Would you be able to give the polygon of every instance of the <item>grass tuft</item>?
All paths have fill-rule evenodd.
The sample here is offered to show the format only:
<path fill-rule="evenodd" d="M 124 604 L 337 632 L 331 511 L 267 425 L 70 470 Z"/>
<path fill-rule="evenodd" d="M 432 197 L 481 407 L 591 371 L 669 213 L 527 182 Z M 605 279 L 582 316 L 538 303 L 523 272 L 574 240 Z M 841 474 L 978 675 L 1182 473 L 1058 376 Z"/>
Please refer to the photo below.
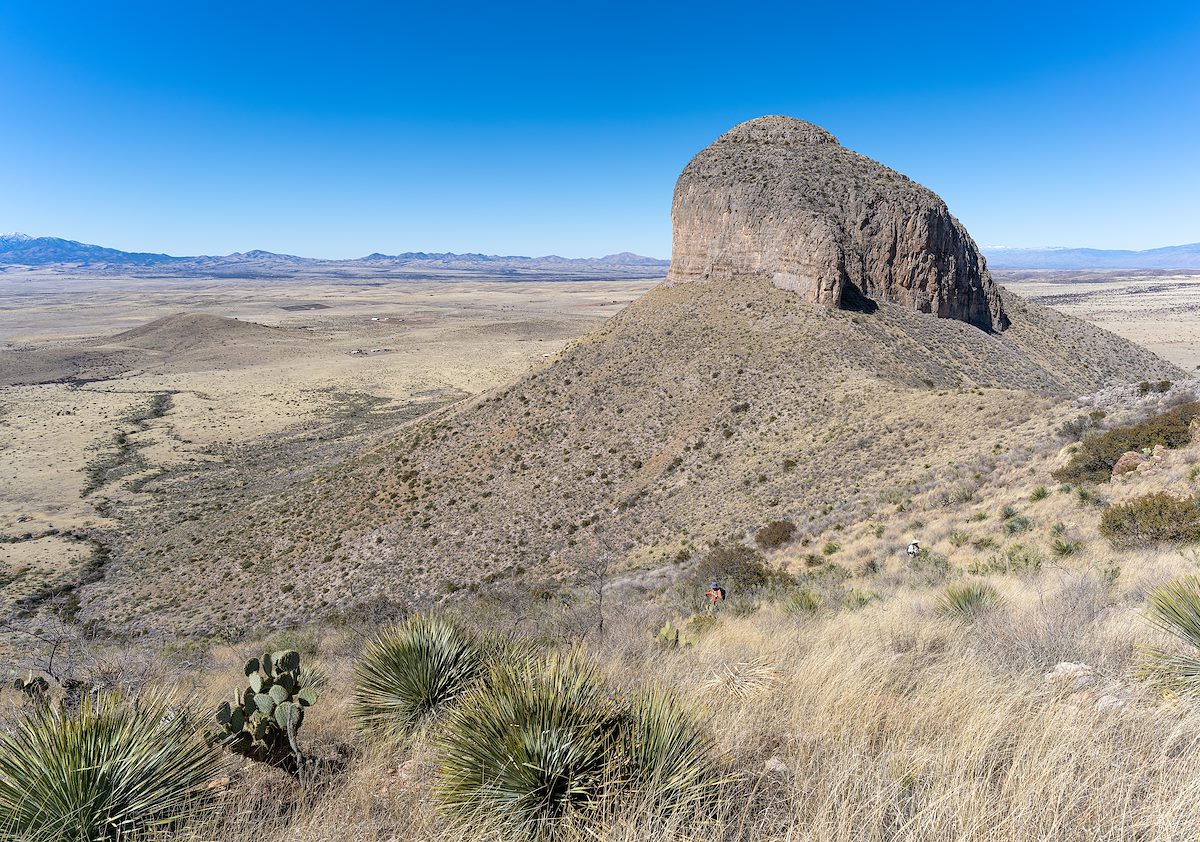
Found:
<path fill-rule="evenodd" d="M 945 616 L 961 620 L 972 621 L 985 612 L 1000 606 L 1002 601 L 995 589 L 989 585 L 982 583 L 968 583 L 952 584 L 948 586 L 939 601 L 938 606 L 939 612 Z"/>

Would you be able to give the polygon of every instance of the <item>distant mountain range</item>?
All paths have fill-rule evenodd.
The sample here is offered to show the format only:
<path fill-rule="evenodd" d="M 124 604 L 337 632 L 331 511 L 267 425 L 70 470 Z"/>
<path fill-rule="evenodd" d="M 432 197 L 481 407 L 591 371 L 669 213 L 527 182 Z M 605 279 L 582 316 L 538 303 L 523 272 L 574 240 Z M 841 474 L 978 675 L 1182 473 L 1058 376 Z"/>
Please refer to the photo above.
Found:
<path fill-rule="evenodd" d="M 453 270 L 508 274 L 563 272 L 588 276 L 595 274 L 652 277 L 665 273 L 669 261 L 624 252 L 596 258 L 566 258 L 554 255 L 538 257 L 443 253 L 409 252 L 393 255 L 374 253 L 361 258 L 346 260 L 323 260 L 257 250 L 221 256 L 175 256 L 157 253 L 128 252 L 55 237 L 33 237 L 18 233 L 0 234 L 0 266 L 39 267 L 110 274 L 122 273 L 184 275 L 222 275 L 245 274 L 256 276 L 310 272 L 317 274 L 336 274 L 396 270 Z"/>
<path fill-rule="evenodd" d="M 55 237 L 31 237 L 21 233 L 0 234 L 0 266 L 59 268 L 76 272 L 224 276 L 244 275 L 259 276 L 290 275 L 298 273 L 349 274 L 429 271 L 485 272 L 489 274 L 542 274 L 562 272 L 584 276 L 600 275 L 654 277 L 663 274 L 671 261 L 624 252 L 593 258 L 566 258 L 554 255 L 537 257 L 506 255 L 408 252 L 392 255 L 376 253 L 350 260 L 324 260 L 257 250 L 221 256 L 175 256 L 158 253 L 129 252 Z M 1027 248 L 983 247 L 990 269 L 1200 269 L 1200 242 L 1140 251 L 1079 248 Z"/>
<path fill-rule="evenodd" d="M 1018 248 L 986 247 L 982 248 L 991 269 L 1200 269 L 1200 242 L 1139 251 L 1078 248 Z"/>

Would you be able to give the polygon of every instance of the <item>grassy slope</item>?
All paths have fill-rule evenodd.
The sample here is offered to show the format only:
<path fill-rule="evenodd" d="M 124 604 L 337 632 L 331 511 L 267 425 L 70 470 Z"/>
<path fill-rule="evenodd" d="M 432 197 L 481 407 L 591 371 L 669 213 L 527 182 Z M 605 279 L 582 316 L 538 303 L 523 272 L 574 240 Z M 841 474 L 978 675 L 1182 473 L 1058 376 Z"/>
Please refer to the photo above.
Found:
<path fill-rule="evenodd" d="M 107 582 L 93 590 L 84 614 L 121 627 L 132 613 L 143 624 L 209 629 L 260 622 L 259 608 L 286 590 L 289 616 L 308 619 L 354 611 L 365 602 L 428 604 L 456 589 L 486 589 L 497 581 L 527 584 L 571 578 L 584 563 L 604 554 L 625 567 L 666 568 L 717 539 L 744 533 L 773 518 L 788 517 L 810 532 L 870 512 L 880 491 L 917 482 L 930 470 L 973 473 L 979 460 L 1020 448 L 1070 412 L 1062 398 L 1110 384 L 1179 372 L 1135 345 L 1035 305 L 1013 302 L 1017 325 L 999 337 L 888 305 L 869 315 L 814 308 L 768 285 L 714 283 L 659 287 L 541 369 L 501 389 L 423 420 L 372 451 L 223 511 L 165 507 L 121 542 Z"/>

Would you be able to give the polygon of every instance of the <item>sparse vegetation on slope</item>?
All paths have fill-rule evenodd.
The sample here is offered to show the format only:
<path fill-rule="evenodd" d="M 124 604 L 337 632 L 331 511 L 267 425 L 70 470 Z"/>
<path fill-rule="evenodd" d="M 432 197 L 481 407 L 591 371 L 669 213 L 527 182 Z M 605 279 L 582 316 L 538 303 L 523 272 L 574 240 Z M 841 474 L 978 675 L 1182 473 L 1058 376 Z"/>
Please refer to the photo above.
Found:
<path fill-rule="evenodd" d="M 1054 472 L 1054 477 L 1062 483 L 1107 482 L 1121 456 L 1128 451 L 1138 452 L 1160 445 L 1170 448 L 1177 448 L 1189 443 L 1191 421 L 1200 415 L 1200 402 L 1192 402 L 1174 408 L 1166 412 L 1132 425 L 1118 427 L 1085 439 L 1067 465 Z"/>

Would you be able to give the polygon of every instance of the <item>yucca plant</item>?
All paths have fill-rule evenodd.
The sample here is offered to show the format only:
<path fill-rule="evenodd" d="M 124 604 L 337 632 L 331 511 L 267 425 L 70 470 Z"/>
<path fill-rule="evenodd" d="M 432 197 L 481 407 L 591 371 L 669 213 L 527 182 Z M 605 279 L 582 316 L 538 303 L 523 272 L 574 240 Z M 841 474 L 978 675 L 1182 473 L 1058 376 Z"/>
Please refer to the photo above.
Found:
<path fill-rule="evenodd" d="M 448 714 L 440 746 L 442 757 L 438 795 L 443 804 L 457 817 L 472 826 L 497 826 L 505 821 L 514 838 L 544 839 L 567 822 L 584 820 L 597 809 L 614 767 L 629 708 L 606 690 L 593 669 L 575 654 L 539 664 L 529 661 L 499 665 Z"/>
<path fill-rule="evenodd" d="M 356 667 L 354 715 L 362 728 L 392 737 L 408 736 L 430 723 L 468 690 L 484 671 L 486 660 L 483 649 L 474 638 L 449 621 L 441 618 L 414 617 L 384 632 L 369 643 Z"/>
<path fill-rule="evenodd" d="M 693 812 L 712 796 L 721 778 L 711 739 L 689 712 L 673 695 L 660 690 L 653 690 L 633 698 L 630 717 L 622 740 L 621 751 L 626 768 L 623 784 L 628 787 L 639 805 L 661 814 Z"/>
<path fill-rule="evenodd" d="M 174 828 L 206 807 L 215 791 L 210 784 L 220 772 L 219 753 L 205 741 L 191 716 L 178 712 L 165 697 L 135 699 L 106 694 L 94 699 L 86 697 L 71 715 L 55 705 L 37 709 L 20 718 L 10 732 L 0 736 L 0 839 L 94 841 L 137 839 Z"/>
<path fill-rule="evenodd" d="M 946 616 L 967 621 L 973 620 L 986 611 L 999 606 L 1002 601 L 995 589 L 986 583 L 954 583 L 948 586 L 939 601 L 938 606 L 939 612 Z"/>
<path fill-rule="evenodd" d="M 586 828 L 604 814 L 603 806 L 626 803 L 661 814 L 690 814 L 712 793 L 720 782 L 711 739 L 681 704 L 661 690 L 630 696 L 609 692 L 596 673 L 577 653 L 540 662 L 530 659 L 500 664 L 448 714 L 439 747 L 442 757 L 438 797 L 454 816 L 469 826 L 496 829 L 518 839 L 548 839 L 571 827 Z"/>
<path fill-rule="evenodd" d="M 1200 578 L 1192 576 L 1159 586 L 1149 595 L 1145 618 L 1152 626 L 1177 638 L 1194 651 L 1187 653 L 1174 653 L 1152 648 L 1145 649 L 1141 673 L 1164 687 L 1178 692 L 1195 693 L 1200 690 Z"/>
<path fill-rule="evenodd" d="M 808 615 L 817 613 L 821 606 L 820 598 L 810 590 L 804 589 L 790 592 L 782 602 L 782 607 L 785 613 L 793 615 Z"/>

